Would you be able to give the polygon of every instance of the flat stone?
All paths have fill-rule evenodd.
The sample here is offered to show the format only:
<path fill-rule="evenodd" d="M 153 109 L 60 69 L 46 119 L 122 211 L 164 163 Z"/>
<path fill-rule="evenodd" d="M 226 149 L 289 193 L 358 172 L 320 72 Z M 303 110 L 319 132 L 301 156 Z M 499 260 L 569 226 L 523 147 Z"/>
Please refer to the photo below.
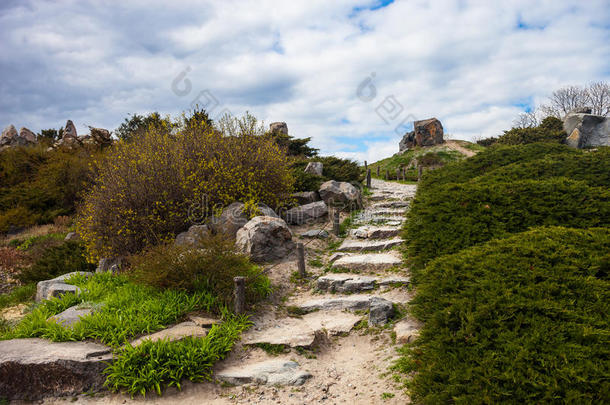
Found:
<path fill-rule="evenodd" d="M 318 222 L 326 217 L 328 213 L 328 207 L 324 201 L 317 201 L 311 203 L 291 208 L 286 212 L 284 216 L 287 222 L 291 224 L 300 225 L 308 223 Z"/>
<path fill-rule="evenodd" d="M 395 239 L 378 240 L 364 241 L 358 240 L 354 240 L 346 239 L 342 244 L 337 250 L 345 252 L 356 252 L 379 251 L 389 249 L 395 246 L 397 246 L 404 242 L 404 240 L 399 238 L 393 238 Z"/>
<path fill-rule="evenodd" d="M 54 321 L 59 324 L 65 327 L 69 327 L 80 321 L 82 317 L 89 315 L 94 312 L 94 308 L 81 308 L 77 305 L 69 308 L 62 312 L 53 316 L 48 319 L 50 321 Z"/>
<path fill-rule="evenodd" d="M 329 233 L 325 230 L 321 229 L 314 229 L 303 233 L 300 236 L 304 238 L 316 238 L 325 239 L 329 237 Z"/>
<path fill-rule="evenodd" d="M 351 234 L 353 237 L 365 239 L 380 239 L 391 238 L 397 236 L 401 231 L 399 228 L 387 226 L 380 227 L 370 226 L 365 226 L 351 230 Z"/>
<path fill-rule="evenodd" d="M 242 335 L 242 343 L 246 345 L 266 344 L 277 345 L 283 345 L 291 347 L 303 347 L 308 348 L 312 346 L 316 343 L 316 331 L 310 327 L 307 323 L 300 319 L 285 318 L 272 327 L 258 331 L 250 329 Z"/>
<path fill-rule="evenodd" d="M 334 253 L 329 257 L 328 262 L 331 264 L 335 262 L 337 260 L 343 257 L 347 256 L 347 254 L 345 253 L 337 252 L 335 253 Z"/>
<path fill-rule="evenodd" d="M 345 256 L 337 260 L 333 264 L 333 268 L 352 270 L 372 270 L 370 271 L 384 270 L 401 264 L 403 260 L 391 253 L 378 253 L 376 254 L 366 254 Z"/>
<path fill-rule="evenodd" d="M 312 375 L 299 369 L 299 364 L 293 361 L 285 360 L 269 360 L 267 361 L 246 365 L 241 364 L 218 372 L 214 375 L 217 379 L 235 385 L 252 384 L 250 383 L 265 385 L 276 385 L 285 386 L 289 385 L 298 386 L 303 385 Z"/>
<path fill-rule="evenodd" d="M 181 340 L 187 337 L 205 337 L 209 331 L 197 325 L 195 322 L 187 321 L 188 322 L 183 322 L 171 327 L 152 334 L 141 337 L 131 342 L 132 347 L 138 346 L 146 340 L 150 340 L 155 341 L 169 338 L 170 341 L 174 341 Z"/>
<path fill-rule="evenodd" d="M 408 201 L 383 201 L 385 202 L 381 202 L 373 204 L 372 207 L 373 209 L 378 208 L 406 208 L 410 206 L 410 202 Z"/>
<path fill-rule="evenodd" d="M 401 224 L 405 221 L 405 217 L 393 216 L 382 216 L 372 215 L 368 220 L 373 223 L 383 223 L 387 226 L 391 226 L 389 225 L 392 224 L 392 226 L 400 225 Z"/>
<path fill-rule="evenodd" d="M 64 294 L 69 293 L 80 294 L 80 289 L 74 285 L 66 284 L 65 280 L 76 274 L 84 274 L 87 278 L 94 274 L 90 272 L 72 272 L 60 276 L 50 280 L 46 280 L 38 282 L 37 286 L 36 301 L 40 301 L 52 298 L 53 297 L 58 297 Z"/>
<path fill-rule="evenodd" d="M 346 296 L 323 298 L 308 301 L 297 306 L 303 311 L 308 312 L 319 310 L 323 311 L 340 310 L 368 310 L 372 299 L 377 297 L 366 295 L 350 295 Z"/>
<path fill-rule="evenodd" d="M 393 276 L 395 277 L 388 277 L 377 281 L 380 286 L 386 286 L 396 284 L 401 284 L 405 285 L 410 283 L 410 279 L 411 278 L 407 277 Z"/>
<path fill-rule="evenodd" d="M 414 322 L 407 319 L 403 319 L 395 324 L 394 329 L 396 336 L 396 343 L 403 344 L 410 343 L 418 337 L 420 325 Z"/>
<path fill-rule="evenodd" d="M 317 279 L 317 288 L 322 291 L 351 292 L 355 292 L 373 290 L 376 284 L 376 280 L 374 277 L 358 276 L 347 274 L 328 274 Z"/>
<path fill-rule="evenodd" d="M 51 342 L 46 340 L 33 338 L 34 339 L 19 339 L 0 341 L 0 397 L 10 400 L 34 400 L 49 396 L 62 396 L 77 395 L 83 392 L 92 392 L 102 390 L 106 377 L 102 372 L 112 360 L 112 355 L 110 349 L 102 345 L 89 342 Z"/>
<path fill-rule="evenodd" d="M 342 334 L 349 333 L 356 324 L 360 321 L 361 317 L 352 313 L 341 311 L 317 311 L 304 315 L 302 319 L 313 329 L 317 331 L 325 331 L 332 336 Z"/>
<path fill-rule="evenodd" d="M 382 208 L 376 208 L 374 209 L 366 210 L 364 215 L 389 216 L 403 216 L 407 213 L 404 209 Z"/>

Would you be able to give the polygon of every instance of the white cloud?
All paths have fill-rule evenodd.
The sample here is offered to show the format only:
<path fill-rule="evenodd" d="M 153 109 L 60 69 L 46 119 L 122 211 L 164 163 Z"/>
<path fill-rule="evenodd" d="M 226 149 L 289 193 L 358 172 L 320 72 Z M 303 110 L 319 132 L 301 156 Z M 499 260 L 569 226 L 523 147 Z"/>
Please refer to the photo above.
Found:
<path fill-rule="evenodd" d="M 504 2 L 446 0 L 431 2 L 400 0 L 376 10 L 367 10 L 378 1 L 227 1 L 220 2 L 188 0 L 112 2 L 31 0 L 0 5 L 0 93 L 0 125 L 28 126 L 34 130 L 62 125 L 69 117 L 83 128 L 85 124 L 115 128 L 128 113 L 154 111 L 176 114 L 186 109 L 199 92 L 208 88 L 220 103 L 215 112 L 225 108 L 239 115 L 248 109 L 266 122 L 285 120 L 294 136 L 313 138 L 312 143 L 324 152 L 372 161 L 395 153 L 400 136 L 394 130 L 401 120 L 436 116 L 453 137 L 467 139 L 496 135 L 509 127 L 524 103 L 538 102 L 559 86 L 610 79 L 610 12 L 605 0 L 508 1 Z M 393 96 L 403 109 L 396 119 L 386 124 L 374 110 L 387 96 Z M 192 91 L 186 96 L 175 95 L 170 88 L 175 77 L 188 67 Z M 355 93 L 359 84 L 373 73 L 377 96 L 370 102 L 362 102 Z"/>

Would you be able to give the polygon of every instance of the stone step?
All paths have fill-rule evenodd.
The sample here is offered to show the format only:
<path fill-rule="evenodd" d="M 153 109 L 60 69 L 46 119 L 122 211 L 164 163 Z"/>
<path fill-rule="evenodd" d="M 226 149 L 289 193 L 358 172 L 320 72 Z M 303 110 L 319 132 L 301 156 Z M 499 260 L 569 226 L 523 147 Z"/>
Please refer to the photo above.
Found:
<path fill-rule="evenodd" d="M 398 226 L 402 224 L 405 220 L 405 217 L 395 216 L 370 216 L 372 217 L 368 218 L 368 222 L 372 223 L 383 224 L 387 226 Z"/>
<path fill-rule="evenodd" d="M 396 253 L 370 253 L 368 254 L 352 255 L 344 256 L 338 259 L 333 263 L 332 267 L 336 269 L 340 269 L 356 271 L 376 271 L 385 270 L 401 264 L 402 262 L 401 258 Z"/>
<path fill-rule="evenodd" d="M 51 396 L 68 396 L 77 395 L 83 392 L 94 392 L 102 389 L 106 378 L 103 371 L 113 359 L 110 348 L 96 343 L 86 342 L 52 342 L 42 339 L 32 338 L 0 341 L 0 397 L 9 400 L 33 400 Z"/>
<path fill-rule="evenodd" d="M 399 238 L 395 238 L 393 239 L 365 240 L 360 240 L 346 239 L 337 250 L 341 252 L 369 252 L 386 250 L 399 245 L 405 241 Z"/>
<path fill-rule="evenodd" d="M 393 314 L 393 305 L 391 301 L 381 297 L 370 295 L 334 296 L 311 300 L 297 305 L 300 311 L 305 312 L 338 310 L 359 311 L 369 311 L 369 323 L 374 325 L 385 324 Z"/>
<path fill-rule="evenodd" d="M 295 361 L 277 359 L 279 360 L 270 360 L 249 364 L 242 364 L 221 370 L 216 372 L 215 377 L 219 380 L 234 385 L 255 384 L 277 386 L 300 386 L 313 376 L 309 373 L 301 370 Z"/>
<path fill-rule="evenodd" d="M 354 325 L 360 321 L 361 317 L 353 314 L 335 310 L 313 312 L 305 315 L 300 318 L 286 318 L 278 320 L 271 327 L 267 327 L 261 330 L 257 330 L 256 326 L 245 332 L 242 337 L 242 343 L 246 345 L 268 344 L 273 345 L 282 345 L 294 348 L 298 347 L 309 348 L 325 341 L 328 335 L 333 336 L 350 332 Z"/>
<path fill-rule="evenodd" d="M 383 278 L 367 276 L 359 276 L 342 273 L 336 274 L 329 274 L 318 278 L 316 285 L 318 290 L 334 292 L 347 292 L 351 293 L 356 292 L 369 291 L 374 289 L 378 286 L 386 286 L 398 284 L 407 285 L 411 280 L 407 277 L 402 277 L 398 276 Z"/>
<path fill-rule="evenodd" d="M 399 227 L 381 226 L 378 227 L 374 226 L 362 226 L 362 227 L 350 230 L 350 236 L 363 239 L 382 239 L 391 238 L 399 235 L 401 231 Z"/>
<path fill-rule="evenodd" d="M 382 202 L 376 203 L 371 206 L 373 208 L 407 208 L 410 206 L 410 202 L 406 201 L 386 201 Z"/>
<path fill-rule="evenodd" d="M 367 209 L 363 212 L 362 217 L 372 216 L 394 216 L 401 217 L 406 215 L 406 210 L 398 208 L 370 208 L 372 209 Z"/>

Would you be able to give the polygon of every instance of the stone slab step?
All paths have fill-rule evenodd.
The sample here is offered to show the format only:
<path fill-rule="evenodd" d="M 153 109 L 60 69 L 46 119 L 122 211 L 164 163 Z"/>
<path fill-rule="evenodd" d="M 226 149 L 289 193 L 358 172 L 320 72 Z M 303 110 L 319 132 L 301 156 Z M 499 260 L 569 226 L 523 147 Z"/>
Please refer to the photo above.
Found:
<path fill-rule="evenodd" d="M 350 236 L 363 239 L 382 239 L 391 238 L 399 235 L 401 231 L 399 227 L 381 226 L 362 226 L 362 227 L 350 230 Z"/>
<path fill-rule="evenodd" d="M 406 210 L 402 209 L 390 208 L 372 208 L 364 211 L 364 216 L 396 216 L 398 217 L 403 216 L 406 214 Z"/>
<path fill-rule="evenodd" d="M 109 348 L 99 344 L 88 342 L 52 342 L 41 339 L 33 338 L 0 341 L 0 397 L 10 400 L 33 400 L 48 396 L 67 396 L 76 395 L 86 391 L 97 391 L 102 389 L 106 377 L 102 372 L 112 360 L 112 355 Z"/>
<path fill-rule="evenodd" d="M 405 221 L 405 217 L 393 216 L 372 216 L 367 220 L 372 223 L 383 224 L 387 226 L 399 226 Z"/>
<path fill-rule="evenodd" d="M 300 369 L 299 364 L 294 361 L 288 360 L 268 360 L 266 361 L 244 365 L 242 364 L 216 372 L 215 376 L 217 379 L 233 385 L 256 384 L 262 385 L 295 386 L 303 385 L 313 375 Z"/>
<path fill-rule="evenodd" d="M 407 208 L 410 206 L 410 202 L 406 201 L 386 201 L 382 202 L 379 202 L 372 205 L 372 208 Z"/>
<path fill-rule="evenodd" d="M 392 302 L 384 298 L 370 295 L 349 295 L 351 296 L 330 297 L 311 300 L 296 306 L 303 312 L 338 310 L 347 310 L 352 311 L 365 310 L 369 310 L 369 323 L 374 325 L 385 324 L 394 313 Z"/>
<path fill-rule="evenodd" d="M 399 276 L 384 278 L 365 276 L 361 276 L 342 273 L 338 274 L 329 274 L 318 278 L 316 284 L 318 290 L 335 292 L 359 292 L 372 290 L 379 286 L 387 286 L 397 284 L 408 284 L 411 280 L 407 277 L 399 277 Z"/>
<path fill-rule="evenodd" d="M 363 240 L 346 239 L 336 250 L 342 252 L 369 252 L 386 250 L 399 245 L 405 241 L 399 238 L 395 238 L 393 239 Z"/>
<path fill-rule="evenodd" d="M 288 346 L 293 348 L 300 347 L 309 348 L 323 342 L 326 338 L 327 334 L 333 336 L 350 332 L 354 325 L 360 321 L 361 317 L 353 314 L 335 310 L 329 311 L 322 311 L 310 313 L 305 315 L 300 318 L 286 318 L 278 320 L 273 326 L 262 330 L 250 329 L 243 334 L 242 343 L 246 345 L 267 344 Z"/>
<path fill-rule="evenodd" d="M 364 270 L 375 271 L 384 270 L 401 264 L 402 262 L 401 258 L 396 254 L 392 253 L 369 253 L 371 254 L 350 255 L 342 257 L 337 260 L 333 263 L 333 268 L 340 269 L 360 271 L 366 271 Z"/>

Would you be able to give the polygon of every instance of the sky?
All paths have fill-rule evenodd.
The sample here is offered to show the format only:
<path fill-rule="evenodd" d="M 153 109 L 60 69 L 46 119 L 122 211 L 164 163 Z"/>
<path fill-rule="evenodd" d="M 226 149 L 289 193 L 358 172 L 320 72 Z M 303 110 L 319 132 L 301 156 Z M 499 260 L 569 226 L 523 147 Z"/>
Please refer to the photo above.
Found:
<path fill-rule="evenodd" d="M 0 0 L 0 126 L 27 127 L 36 132 L 46 128 L 60 128 L 71 118 L 80 134 L 88 133 L 87 125 L 114 129 L 130 114 L 157 111 L 175 116 L 196 106 L 205 107 L 214 119 L 226 113 L 240 116 L 248 111 L 264 122 L 286 121 L 291 135 L 312 138 L 311 144 L 325 154 L 372 162 L 396 153 L 401 136 L 412 128 L 412 121 L 434 117 L 441 120 L 448 138 L 472 140 L 497 135 L 510 128 L 518 114 L 544 101 L 552 91 L 567 85 L 585 85 L 593 81 L 610 80 L 610 0 L 512 0 L 500 1 L 434 0 L 282 1 L 108 0 Z"/>

